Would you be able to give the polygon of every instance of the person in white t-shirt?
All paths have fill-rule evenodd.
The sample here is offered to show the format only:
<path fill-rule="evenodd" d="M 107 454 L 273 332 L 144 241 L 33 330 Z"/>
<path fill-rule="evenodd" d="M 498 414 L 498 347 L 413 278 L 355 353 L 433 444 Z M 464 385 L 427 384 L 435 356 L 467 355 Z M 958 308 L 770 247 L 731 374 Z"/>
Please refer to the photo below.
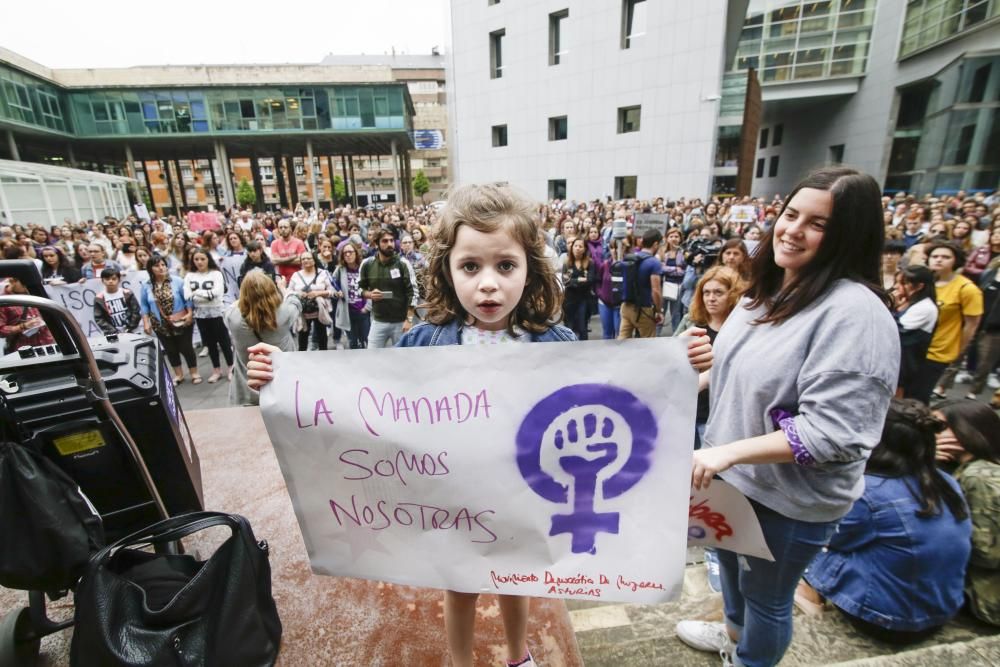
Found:
<path fill-rule="evenodd" d="M 924 265 L 911 265 L 897 273 L 898 283 L 895 294 L 897 305 L 895 312 L 899 328 L 901 343 L 901 361 L 898 388 L 904 398 L 919 398 L 914 382 L 918 369 L 923 365 L 937 322 L 939 313 L 936 298 L 935 280 L 933 272 Z"/>

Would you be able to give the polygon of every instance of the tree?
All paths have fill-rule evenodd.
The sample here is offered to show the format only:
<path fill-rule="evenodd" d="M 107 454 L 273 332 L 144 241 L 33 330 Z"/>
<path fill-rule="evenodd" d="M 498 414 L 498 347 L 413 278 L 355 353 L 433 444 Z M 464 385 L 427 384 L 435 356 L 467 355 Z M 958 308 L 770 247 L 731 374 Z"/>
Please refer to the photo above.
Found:
<path fill-rule="evenodd" d="M 347 200 L 346 186 L 341 177 L 335 175 L 333 179 L 333 183 L 331 195 L 334 205 L 341 203 L 345 203 Z"/>
<path fill-rule="evenodd" d="M 422 169 L 417 171 L 412 181 L 412 188 L 415 195 L 420 196 L 422 203 L 424 195 L 428 193 L 430 189 L 430 184 L 427 177 Z"/>
<path fill-rule="evenodd" d="M 253 207 L 256 203 L 256 193 L 253 187 L 244 176 L 241 180 L 237 188 L 236 197 L 238 204 L 242 207 Z"/>

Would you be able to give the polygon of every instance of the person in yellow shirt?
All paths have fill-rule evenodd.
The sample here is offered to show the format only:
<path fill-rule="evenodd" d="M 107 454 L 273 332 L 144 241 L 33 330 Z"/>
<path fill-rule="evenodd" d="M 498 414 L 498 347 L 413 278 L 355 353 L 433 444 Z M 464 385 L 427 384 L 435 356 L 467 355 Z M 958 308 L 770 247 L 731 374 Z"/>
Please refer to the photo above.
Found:
<path fill-rule="evenodd" d="M 938 242 L 928 246 L 928 267 L 934 272 L 936 280 L 936 293 L 939 317 L 928 351 L 924 365 L 919 374 L 917 393 L 913 397 L 929 403 L 932 386 L 934 396 L 941 399 L 952 384 L 965 351 L 975 335 L 983 312 L 983 298 L 981 290 L 969 279 L 957 273 L 955 269 L 964 266 L 965 253 L 957 246 L 947 242 Z"/>

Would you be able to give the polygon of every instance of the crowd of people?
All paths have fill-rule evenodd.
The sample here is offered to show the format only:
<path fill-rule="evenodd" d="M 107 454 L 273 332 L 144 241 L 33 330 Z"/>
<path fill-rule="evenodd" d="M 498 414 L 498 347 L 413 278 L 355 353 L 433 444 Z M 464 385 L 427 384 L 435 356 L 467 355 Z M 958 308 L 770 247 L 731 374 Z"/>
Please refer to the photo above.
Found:
<path fill-rule="evenodd" d="M 689 333 L 692 364 L 701 369 L 709 339 L 715 364 L 701 375 L 691 484 L 705 487 L 718 475 L 750 498 L 776 562 L 751 559 L 749 570 L 735 554 L 720 549 L 709 559 L 725 602 L 725 623 L 683 622 L 676 631 L 684 642 L 742 665 L 774 665 L 791 641 L 792 600 L 813 612 L 833 604 L 863 631 L 894 641 L 914 641 L 938 629 L 967 601 L 974 615 L 1000 625 L 1000 567 L 995 509 L 1000 500 L 1000 419 L 981 398 L 988 385 L 999 408 L 1000 308 L 1000 196 L 996 193 L 884 196 L 872 178 L 847 169 L 828 169 L 809 175 L 785 198 L 553 201 L 537 206 L 500 186 L 470 186 L 456 191 L 442 210 L 429 206 L 354 209 L 219 212 L 216 227 L 194 231 L 182 216 L 100 221 L 56 227 L 0 227 L 0 245 L 5 259 L 34 259 L 45 282 L 55 285 L 101 277 L 104 288 L 95 301 L 95 318 L 104 332 L 141 330 L 160 339 L 177 382 L 202 382 L 191 337 L 195 325 L 212 365 L 211 383 L 229 376 L 231 402 L 252 405 L 270 373 L 271 351 L 627 338 Z M 457 665 L 470 661 L 475 596 L 450 592 L 444 603 L 449 647 Z M 0 307 L 0 332 L 11 350 L 40 336 L 37 312 Z M 523 639 L 528 607 L 521 600 L 506 600 L 509 664 L 532 664 Z M 935 404 L 955 382 L 969 385 L 966 399 Z M 118 285 L 128 271 L 144 272 L 136 296 Z M 947 564 L 913 574 L 915 561 Z"/>

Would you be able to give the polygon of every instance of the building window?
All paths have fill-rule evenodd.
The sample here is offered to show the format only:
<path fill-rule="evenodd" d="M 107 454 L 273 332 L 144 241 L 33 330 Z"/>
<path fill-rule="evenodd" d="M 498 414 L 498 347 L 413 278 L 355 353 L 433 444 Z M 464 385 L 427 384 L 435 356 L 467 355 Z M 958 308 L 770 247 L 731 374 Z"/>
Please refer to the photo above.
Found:
<path fill-rule="evenodd" d="M 636 197 L 637 185 L 637 176 L 619 176 L 615 178 L 614 187 L 615 199 L 633 199 Z"/>
<path fill-rule="evenodd" d="M 548 196 L 549 200 L 565 200 L 567 192 L 566 187 L 566 179 L 555 179 L 548 181 Z"/>
<path fill-rule="evenodd" d="M 182 180 L 193 180 L 193 168 L 189 165 L 181 165 L 180 170 Z"/>
<path fill-rule="evenodd" d="M 507 124 L 497 125 L 492 127 L 492 143 L 493 147 L 501 147 L 509 145 L 508 144 Z"/>
<path fill-rule="evenodd" d="M 562 51 L 561 42 L 561 27 L 563 19 L 568 18 L 569 12 L 568 8 L 549 15 L 549 66 L 558 65 L 564 52 Z"/>
<path fill-rule="evenodd" d="M 20 83 L 3 79 L 3 91 L 12 115 L 16 120 L 34 124 L 35 120 L 34 112 L 32 108 L 30 98 L 27 87 Z"/>
<path fill-rule="evenodd" d="M 554 141 L 565 140 L 567 137 L 567 116 L 551 117 L 548 122 L 548 135 L 549 141 Z"/>
<path fill-rule="evenodd" d="M 776 177 L 778 173 L 779 163 L 779 156 L 775 155 L 770 158 L 769 168 L 768 173 L 768 177 L 772 178 Z"/>
<path fill-rule="evenodd" d="M 780 146 L 782 141 L 783 135 L 783 124 L 778 124 L 774 127 L 774 131 L 772 145 L 774 147 Z"/>
<path fill-rule="evenodd" d="M 503 71 L 502 48 L 502 42 L 505 35 L 505 29 L 500 29 L 489 34 L 490 54 L 490 73 L 491 79 L 501 78 Z"/>
<path fill-rule="evenodd" d="M 646 26 L 646 15 L 647 5 L 645 0 L 622 0 L 622 9 L 621 48 L 626 49 L 631 48 L 633 40 L 645 34 Z"/>
<path fill-rule="evenodd" d="M 1000 2 L 986 0 L 908 0 L 899 55 L 903 57 L 934 44 L 951 39 L 961 33 L 975 28 L 987 20 L 1000 17 Z"/>
<path fill-rule="evenodd" d="M 764 174 L 765 166 L 765 162 L 766 162 L 765 158 L 758 158 L 756 163 L 756 167 L 755 178 L 762 178 Z"/>
<path fill-rule="evenodd" d="M 759 149 L 763 149 L 767 147 L 768 143 L 769 133 L 769 128 L 762 128 L 760 132 Z"/>
<path fill-rule="evenodd" d="M 188 204 L 196 204 L 199 200 L 197 193 L 197 189 L 194 187 L 185 187 L 185 198 Z"/>
<path fill-rule="evenodd" d="M 261 180 L 268 183 L 273 182 L 275 177 L 273 165 L 260 165 L 259 171 Z"/>
<path fill-rule="evenodd" d="M 617 131 L 620 135 L 622 133 L 637 132 L 640 130 L 640 126 L 641 106 L 636 106 L 622 107 L 618 109 L 618 114 Z"/>
<path fill-rule="evenodd" d="M 843 163 L 845 147 L 843 143 L 838 145 L 829 146 L 828 157 L 828 163 L 833 164 L 839 164 Z"/>

